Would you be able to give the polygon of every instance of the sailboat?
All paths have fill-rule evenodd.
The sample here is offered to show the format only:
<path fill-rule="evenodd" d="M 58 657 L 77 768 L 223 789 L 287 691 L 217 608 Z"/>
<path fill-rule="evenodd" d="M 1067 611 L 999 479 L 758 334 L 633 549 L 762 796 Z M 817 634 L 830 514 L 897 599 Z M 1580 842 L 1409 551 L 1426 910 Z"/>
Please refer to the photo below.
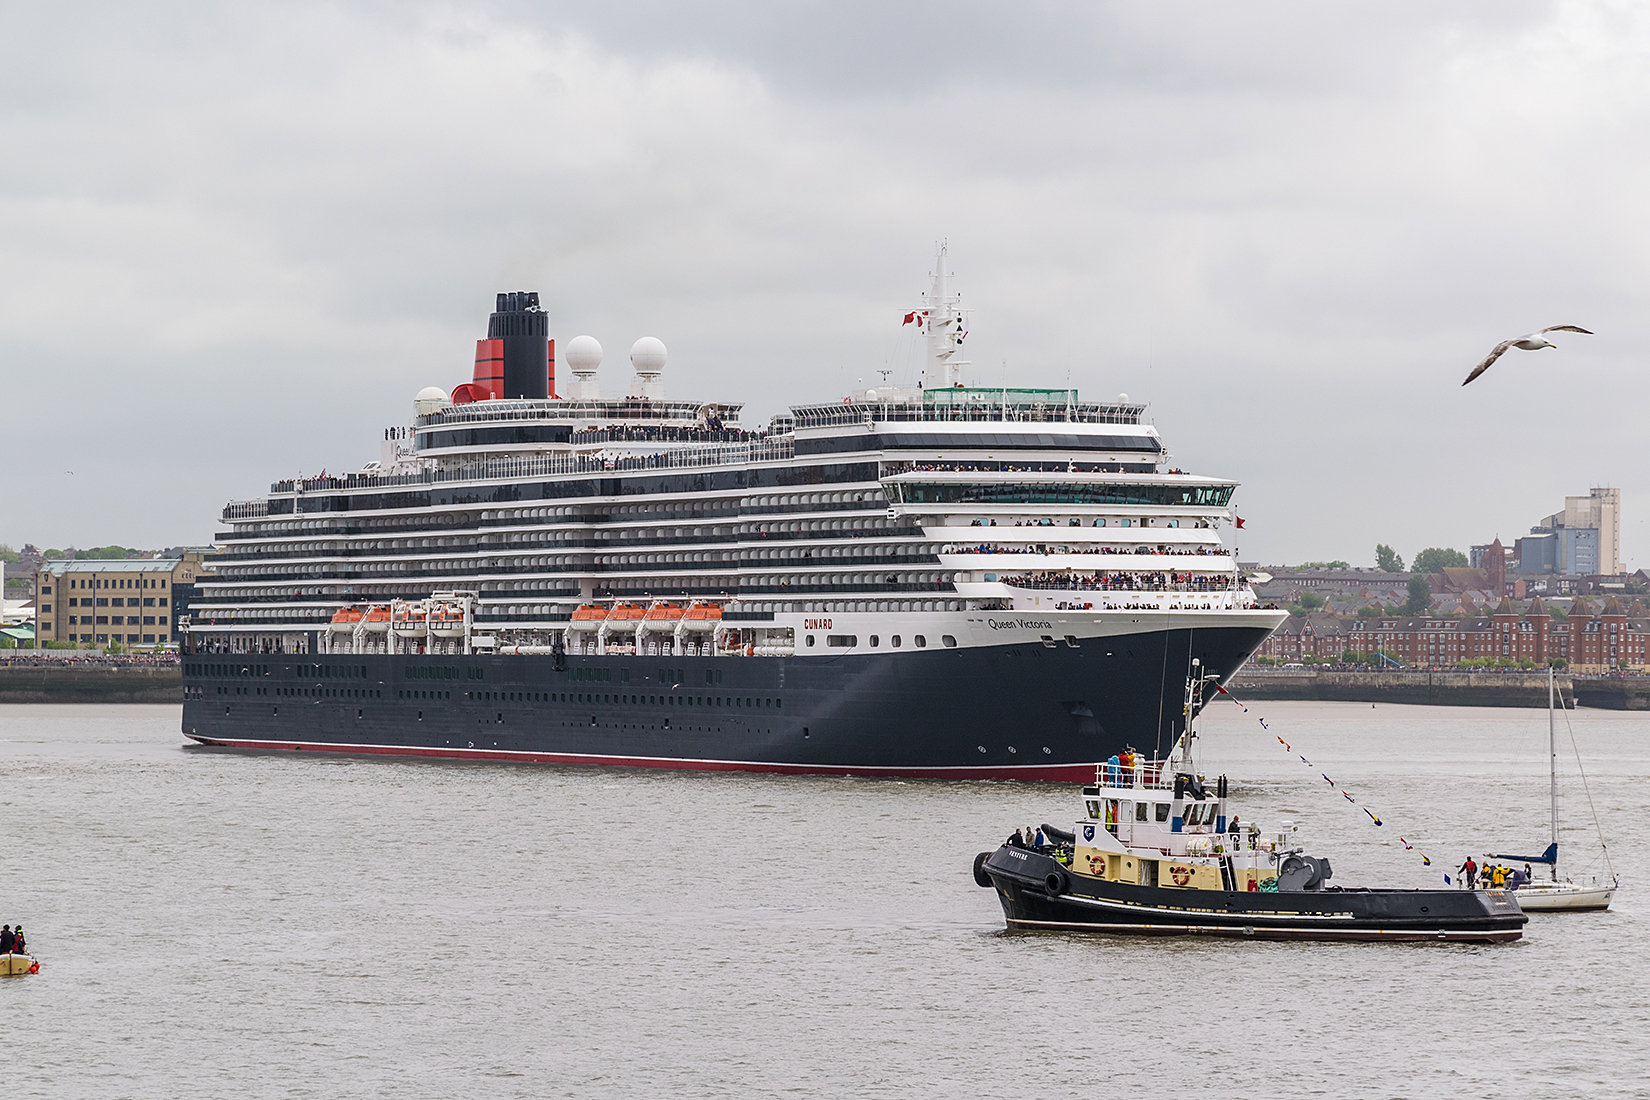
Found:
<path fill-rule="evenodd" d="M 1549 666 L 1549 741 L 1551 842 L 1540 856 L 1501 854 L 1490 855 L 1490 859 L 1546 865 L 1550 868 L 1550 878 L 1534 879 L 1512 891 L 1523 911 L 1596 911 L 1608 909 L 1620 880 L 1609 866 L 1607 849 L 1603 849 L 1609 882 L 1602 882 L 1596 877 L 1586 884 L 1559 877 L 1558 858 L 1558 783 L 1556 769 L 1556 729 L 1554 715 L 1555 685 L 1554 670 Z"/>

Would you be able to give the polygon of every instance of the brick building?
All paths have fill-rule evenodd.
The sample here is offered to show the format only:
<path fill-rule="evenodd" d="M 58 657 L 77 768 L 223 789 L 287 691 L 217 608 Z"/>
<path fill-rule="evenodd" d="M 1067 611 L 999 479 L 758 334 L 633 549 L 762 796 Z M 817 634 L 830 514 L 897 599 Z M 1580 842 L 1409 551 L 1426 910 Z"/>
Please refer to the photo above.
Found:
<path fill-rule="evenodd" d="M 1450 666 L 1469 659 L 1528 660 L 1540 666 L 1553 659 L 1564 659 L 1571 671 L 1585 674 L 1644 668 L 1650 664 L 1650 614 L 1637 602 L 1625 610 L 1618 598 L 1612 597 L 1600 609 L 1579 598 L 1570 607 L 1568 621 L 1554 620 L 1538 598 L 1521 614 L 1504 598 L 1493 615 L 1461 620 L 1428 618 L 1356 620 L 1343 625 L 1327 618 L 1290 618 L 1263 644 L 1258 654 L 1293 663 L 1307 656 L 1334 661 L 1346 650 L 1361 654 L 1384 652 L 1400 664 L 1422 667 Z"/>

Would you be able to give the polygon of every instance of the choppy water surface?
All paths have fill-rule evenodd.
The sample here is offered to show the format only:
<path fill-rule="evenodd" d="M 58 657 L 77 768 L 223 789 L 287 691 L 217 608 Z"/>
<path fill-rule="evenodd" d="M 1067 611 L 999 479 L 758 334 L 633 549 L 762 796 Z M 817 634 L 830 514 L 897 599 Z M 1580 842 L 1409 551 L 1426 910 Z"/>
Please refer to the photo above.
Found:
<path fill-rule="evenodd" d="M 1019 825 L 1074 818 L 1074 791 L 1037 785 L 920 783 L 235 755 L 182 747 L 175 707 L 0 707 L 2 922 L 23 921 L 43 972 L 0 984 L 7 1096 L 284 1096 L 1167 1095 L 1388 1097 L 1650 1095 L 1650 963 L 1646 959 L 1650 866 L 1637 833 L 1650 801 L 1650 718 L 1590 710 L 1573 717 L 1624 887 L 1611 914 L 1535 917 L 1518 945 L 1329 945 L 1006 934 L 994 895 L 972 884 L 970 859 Z M 1278 703 L 1252 706 L 1319 767 L 1308 770 L 1235 706 L 1210 713 L 1204 764 L 1231 774 L 1242 818 L 1299 820 L 1308 850 L 1333 857 L 1337 884 L 1430 885 L 1435 879 L 1396 839 L 1420 841 L 1441 867 L 1489 849 L 1540 850 L 1547 832 L 1544 712 Z M 1592 831 L 1578 784 L 1569 782 L 1563 811 L 1575 851 Z M 1327 770 L 1386 819 L 1380 830 L 1321 781 Z"/>

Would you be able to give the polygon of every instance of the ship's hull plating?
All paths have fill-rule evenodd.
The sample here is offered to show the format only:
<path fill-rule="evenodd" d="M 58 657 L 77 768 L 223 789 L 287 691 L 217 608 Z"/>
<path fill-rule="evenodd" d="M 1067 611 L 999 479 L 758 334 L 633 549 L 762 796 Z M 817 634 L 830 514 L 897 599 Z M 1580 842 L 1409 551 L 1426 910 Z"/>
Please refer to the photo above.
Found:
<path fill-rule="evenodd" d="M 1096 763 L 1127 747 L 1165 752 L 1181 729 L 1180 692 L 1191 657 L 1229 676 L 1268 634 L 1266 628 L 1245 625 L 1131 634 L 1047 647 L 1040 642 L 817 657 L 470 656 L 201 654 L 187 655 L 182 732 L 201 744 L 244 749 L 341 752 L 549 763 L 966 779 L 1093 780 Z"/>
<path fill-rule="evenodd" d="M 1294 892 L 1236 892 L 1138 886 L 1074 874 L 1047 856 L 1003 846 L 980 865 L 1002 904 L 1007 924 L 1011 929 L 1081 931 L 1142 935 L 1208 935 L 1274 939 L 1341 941 L 1437 941 L 1492 942 L 1519 939 L 1527 919 L 1516 901 L 1500 891 L 1336 889 Z"/>

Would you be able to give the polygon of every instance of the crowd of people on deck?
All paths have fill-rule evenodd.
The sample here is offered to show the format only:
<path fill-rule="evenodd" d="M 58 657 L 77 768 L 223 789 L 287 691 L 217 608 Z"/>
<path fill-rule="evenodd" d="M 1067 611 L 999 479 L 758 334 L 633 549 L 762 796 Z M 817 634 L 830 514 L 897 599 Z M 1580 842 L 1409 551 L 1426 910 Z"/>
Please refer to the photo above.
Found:
<path fill-rule="evenodd" d="M 1065 571 L 1046 571 L 1000 577 L 1001 584 L 1019 588 L 1094 591 L 1157 591 L 1222 592 L 1232 590 L 1233 578 L 1229 575 L 1211 575 L 1184 573 L 1138 573 L 1082 574 Z"/>
<path fill-rule="evenodd" d="M 1161 547 L 1118 548 L 1104 547 L 1083 548 L 1066 546 L 1008 545 L 982 543 L 974 546 L 963 546 L 947 549 L 945 553 L 964 554 L 1032 554 L 1053 553 L 1091 555 L 1126 555 L 1143 554 L 1173 556 L 1230 556 L 1230 550 L 1205 548 L 1185 549 L 1165 549 Z"/>

